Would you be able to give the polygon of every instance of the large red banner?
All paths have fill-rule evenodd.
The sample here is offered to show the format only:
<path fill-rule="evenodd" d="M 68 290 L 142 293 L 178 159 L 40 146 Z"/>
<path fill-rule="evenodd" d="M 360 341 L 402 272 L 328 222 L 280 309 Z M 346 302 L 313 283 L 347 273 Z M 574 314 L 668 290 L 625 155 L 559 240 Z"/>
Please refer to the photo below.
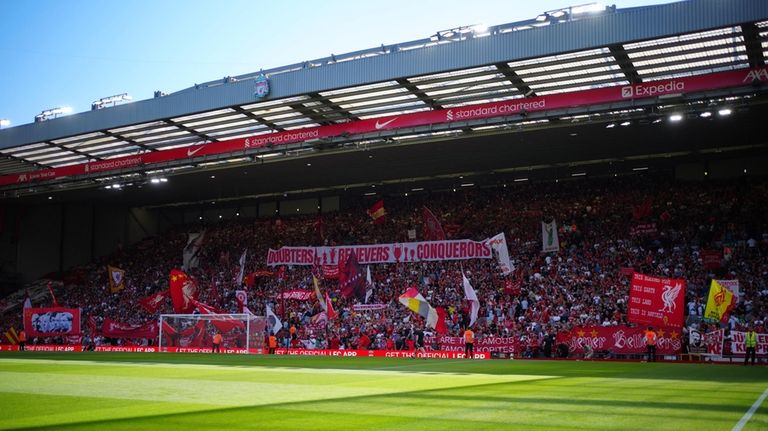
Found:
<path fill-rule="evenodd" d="M 406 114 L 402 114 L 344 123 L 271 133 L 199 145 L 195 145 L 87 163 L 0 176 L 0 186 L 58 179 L 64 177 L 126 169 L 172 161 L 196 158 L 204 156 L 241 152 L 245 150 L 348 135 L 355 135 L 411 127 L 517 115 L 523 113 L 549 110 L 671 95 L 692 93 L 709 90 L 750 85 L 754 82 L 768 82 L 768 69 L 763 67 L 755 69 L 744 69 L 687 77 L 655 81 L 625 86 L 617 86 L 535 97 Z"/>
<path fill-rule="evenodd" d="M 285 299 L 300 300 L 305 301 L 310 299 L 313 295 L 313 291 L 297 289 L 293 289 L 291 290 L 283 291 L 276 296 L 277 299 Z"/>
<path fill-rule="evenodd" d="M 353 250 L 359 264 L 410 262 L 456 260 L 479 259 L 489 259 L 493 257 L 491 247 L 488 243 L 469 240 L 448 240 L 440 241 L 416 242 L 328 247 L 283 247 L 276 250 L 270 249 L 267 256 L 267 265 L 336 265 L 340 262 L 345 262 Z"/>
<path fill-rule="evenodd" d="M 136 324 L 138 325 L 123 323 L 105 317 L 102 327 L 102 333 L 105 337 L 120 338 L 146 338 L 153 339 L 158 337 L 159 326 L 156 320 L 150 321 L 143 324 Z"/>
<path fill-rule="evenodd" d="M 558 341 L 566 343 L 569 347 L 570 351 L 579 353 L 583 352 L 582 344 L 587 344 L 595 351 L 609 351 L 615 354 L 642 354 L 646 352 L 646 343 L 644 337 L 644 328 L 639 327 L 617 326 L 602 327 L 592 326 L 588 327 L 576 327 L 568 334 L 563 334 L 558 337 Z M 656 329 L 657 337 L 656 345 L 657 354 L 666 355 L 678 354 L 682 347 L 682 335 L 680 328 L 663 327 Z"/>
<path fill-rule="evenodd" d="M 650 276 L 638 273 L 634 273 L 632 278 L 628 308 L 628 321 L 656 327 L 671 326 L 680 328 L 683 324 L 684 302 L 686 281 L 682 279 L 669 279 Z"/>
<path fill-rule="evenodd" d="M 71 336 L 80 334 L 80 308 L 73 308 L 51 307 L 49 308 L 28 308 L 24 309 L 24 327 L 27 334 L 32 337 L 57 336 Z"/>

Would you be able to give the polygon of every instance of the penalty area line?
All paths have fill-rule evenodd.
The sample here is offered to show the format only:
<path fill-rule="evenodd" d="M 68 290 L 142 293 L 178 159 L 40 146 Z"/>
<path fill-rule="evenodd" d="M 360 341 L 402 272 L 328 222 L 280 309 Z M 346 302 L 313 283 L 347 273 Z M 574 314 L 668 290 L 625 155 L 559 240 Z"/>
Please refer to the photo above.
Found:
<path fill-rule="evenodd" d="M 739 422 L 733 427 L 731 431 L 741 431 L 744 426 L 748 423 L 754 413 L 759 407 L 768 395 L 768 387 L 761 395 L 753 404 L 750 409 L 746 412 Z"/>

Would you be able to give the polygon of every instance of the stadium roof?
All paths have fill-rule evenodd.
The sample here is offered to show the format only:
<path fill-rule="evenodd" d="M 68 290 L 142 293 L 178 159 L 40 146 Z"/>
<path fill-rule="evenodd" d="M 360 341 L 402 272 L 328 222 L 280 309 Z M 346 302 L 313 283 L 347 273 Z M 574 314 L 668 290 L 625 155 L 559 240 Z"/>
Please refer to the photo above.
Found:
<path fill-rule="evenodd" d="M 429 38 L 345 54 L 200 84 L 170 95 L 0 130 L 0 195 L 4 199 L 57 194 L 65 199 L 109 198 L 105 187 L 120 184 L 120 201 L 136 204 L 154 204 L 342 188 L 430 181 L 450 187 L 462 184 L 459 177 L 497 175 L 503 181 L 536 177 L 536 173 L 567 177 L 589 168 L 600 173 L 703 158 L 709 154 L 766 155 L 766 140 L 754 137 L 767 111 L 765 56 L 768 45 L 768 2 L 757 0 L 702 0 L 628 9 L 582 6 L 550 11 L 526 21 L 484 28 L 462 27 L 437 32 Z M 162 178 L 172 178 L 163 192 L 146 193 L 137 187 Z M 607 90 L 646 92 L 605 98 Z M 672 113 L 687 121 L 668 125 Z M 508 115 L 480 112 L 508 108 Z M 728 109 L 732 115 L 719 119 L 717 112 Z M 453 118 L 477 108 L 476 115 Z"/>

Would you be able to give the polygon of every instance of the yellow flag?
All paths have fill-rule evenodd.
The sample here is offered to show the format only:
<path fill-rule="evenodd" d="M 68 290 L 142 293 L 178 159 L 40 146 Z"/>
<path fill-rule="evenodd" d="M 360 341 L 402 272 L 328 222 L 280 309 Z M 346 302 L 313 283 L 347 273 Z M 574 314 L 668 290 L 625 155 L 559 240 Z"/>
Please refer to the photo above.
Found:
<path fill-rule="evenodd" d="M 111 266 L 107 266 L 108 278 L 109 276 L 110 292 L 115 293 L 124 289 L 125 287 L 125 281 L 124 279 L 125 271 L 119 268 Z"/>
<path fill-rule="evenodd" d="M 711 283 L 708 299 L 704 315 L 704 319 L 709 321 L 726 322 L 731 309 L 735 306 L 735 297 L 732 291 L 721 285 L 718 281 L 713 279 Z"/>
<path fill-rule="evenodd" d="M 313 273 L 313 281 L 316 297 L 322 309 L 327 312 L 327 307 L 326 302 L 324 297 L 321 293 L 319 286 L 319 282 L 316 276 Z"/>

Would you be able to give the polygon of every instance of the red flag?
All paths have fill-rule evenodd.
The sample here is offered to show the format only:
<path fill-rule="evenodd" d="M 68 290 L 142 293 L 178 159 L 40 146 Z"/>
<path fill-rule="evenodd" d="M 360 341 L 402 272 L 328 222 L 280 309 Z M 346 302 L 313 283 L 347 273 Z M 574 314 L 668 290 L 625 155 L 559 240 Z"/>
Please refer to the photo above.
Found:
<path fill-rule="evenodd" d="M 336 312 L 333 308 L 331 299 L 327 293 L 327 291 L 325 295 L 326 313 L 328 320 L 332 320 L 336 318 L 337 317 L 337 313 Z"/>
<path fill-rule="evenodd" d="M 652 211 L 650 198 L 646 197 L 641 204 L 632 208 L 633 219 L 637 220 L 641 220 L 650 217 Z"/>
<path fill-rule="evenodd" d="M 171 336 L 178 334 L 178 331 L 170 325 L 167 321 L 168 320 L 163 320 L 162 323 L 162 331 L 164 335 Z"/>
<path fill-rule="evenodd" d="M 150 313 L 156 313 L 160 308 L 169 295 L 169 291 L 165 290 L 149 296 L 139 300 L 138 303 L 145 309 Z"/>
<path fill-rule="evenodd" d="M 159 328 L 157 320 L 151 320 L 142 324 L 132 324 L 113 320 L 109 318 L 105 318 L 100 332 L 106 337 L 123 338 L 148 338 L 153 339 L 157 337 Z"/>
<path fill-rule="evenodd" d="M 31 298 L 30 298 L 28 290 L 25 289 L 25 298 L 23 302 L 23 307 L 24 309 L 32 307 Z"/>
<path fill-rule="evenodd" d="M 628 307 L 628 320 L 633 323 L 648 324 L 656 327 L 669 326 L 680 328 L 683 324 L 684 303 L 686 284 L 685 279 L 671 279 L 649 276 L 635 272 L 632 277 Z"/>
<path fill-rule="evenodd" d="M 318 214 L 314 223 L 314 226 L 319 239 L 322 240 L 324 239 L 324 223 L 321 214 Z"/>
<path fill-rule="evenodd" d="M 322 272 L 323 278 L 332 279 L 338 279 L 339 277 L 339 265 L 323 265 L 322 268 Z"/>
<path fill-rule="evenodd" d="M 95 316 L 91 315 L 90 315 L 87 323 L 90 333 L 91 337 L 96 336 L 98 333 L 98 327 L 97 322 Z"/>
<path fill-rule="evenodd" d="M 385 223 L 385 219 L 386 213 L 383 200 L 379 200 L 370 207 L 367 212 L 372 219 L 374 225 L 380 225 Z"/>
<path fill-rule="evenodd" d="M 434 241 L 445 240 L 446 236 L 444 231 L 439 221 L 433 213 L 425 206 L 424 206 L 422 211 L 424 227 L 424 241 Z"/>
<path fill-rule="evenodd" d="M 275 275 L 275 273 L 271 271 L 265 270 L 258 270 L 253 272 L 246 275 L 243 279 L 243 283 L 248 287 L 253 287 L 255 284 L 257 278 L 262 277 L 270 277 Z"/>
<path fill-rule="evenodd" d="M 217 318 L 217 320 L 212 320 L 211 323 L 223 333 L 229 332 L 235 328 L 245 329 L 245 327 L 242 322 L 227 316 L 222 316 Z M 201 314 L 230 314 L 215 307 L 199 302 L 195 300 L 194 303 L 195 307 L 199 310 Z"/>
<path fill-rule="evenodd" d="M 238 307 L 239 313 L 243 313 L 245 308 L 246 308 L 248 300 L 247 296 L 247 292 L 244 290 L 236 290 L 235 295 Z"/>
<path fill-rule="evenodd" d="M 196 282 L 185 273 L 176 269 L 172 269 L 170 275 L 170 293 L 175 313 L 188 314 L 192 312 L 195 307 L 194 302 L 197 299 L 199 292 Z"/>
<path fill-rule="evenodd" d="M 47 285 L 47 287 L 51 296 L 52 300 L 52 307 L 59 307 L 59 305 L 53 291 L 52 287 L 52 283 L 50 280 Z"/>
<path fill-rule="evenodd" d="M 246 287 L 251 288 L 255 285 L 255 281 L 256 277 L 253 273 L 249 273 L 244 277 L 243 282 L 243 283 Z"/>
<path fill-rule="evenodd" d="M 342 297 L 347 298 L 354 296 L 358 301 L 362 302 L 365 300 L 366 286 L 366 279 L 357 260 L 356 253 L 352 251 L 344 264 L 339 269 L 339 278 L 341 293 Z"/>

